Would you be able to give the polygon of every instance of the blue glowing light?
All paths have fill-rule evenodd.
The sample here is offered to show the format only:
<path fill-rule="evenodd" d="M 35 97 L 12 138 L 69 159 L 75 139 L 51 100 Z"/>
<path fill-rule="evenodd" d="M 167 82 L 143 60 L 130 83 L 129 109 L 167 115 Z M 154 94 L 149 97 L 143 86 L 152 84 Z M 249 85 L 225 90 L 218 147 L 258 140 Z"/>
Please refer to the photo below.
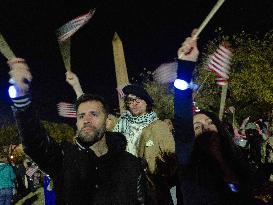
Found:
<path fill-rule="evenodd" d="M 11 85 L 8 90 L 10 98 L 13 98 L 18 97 L 18 93 L 16 87 L 13 85 Z"/>
<path fill-rule="evenodd" d="M 228 185 L 231 191 L 234 192 L 238 192 L 238 189 L 236 185 L 232 183 L 228 183 Z"/>
<path fill-rule="evenodd" d="M 185 81 L 180 79 L 176 79 L 174 82 L 174 86 L 178 89 L 183 90 L 185 90 L 189 88 L 189 84 Z"/>

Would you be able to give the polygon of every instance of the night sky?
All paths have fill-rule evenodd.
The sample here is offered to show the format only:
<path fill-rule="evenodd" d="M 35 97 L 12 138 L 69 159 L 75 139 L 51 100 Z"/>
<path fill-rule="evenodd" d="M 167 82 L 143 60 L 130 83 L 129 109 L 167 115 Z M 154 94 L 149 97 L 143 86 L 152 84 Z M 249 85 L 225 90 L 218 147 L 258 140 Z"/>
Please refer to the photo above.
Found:
<path fill-rule="evenodd" d="M 140 0 L 136 1 L 130 0 L 106 0 L 102 1 L 80 0 L 70 2 L 62 0 L 43 0 L 30 0 L 26 1 L 18 0 L 1 0 L 0 7 L 0 31 L 4 36 L 17 56 L 26 58 L 34 77 L 32 87 L 33 97 L 39 106 L 44 119 L 57 121 L 61 118 L 57 116 L 56 105 L 59 101 L 74 102 L 75 96 L 71 88 L 65 81 L 65 72 L 54 31 L 57 28 L 73 18 L 85 13 L 90 9 L 96 7 L 96 12 L 92 19 L 72 37 L 71 59 L 72 71 L 78 74 L 84 91 L 102 94 L 110 104 L 112 109 L 117 107 L 116 83 L 112 50 L 112 40 L 113 34 L 116 30 L 122 39 L 125 51 L 129 79 L 137 75 L 145 68 L 153 70 L 162 63 L 173 60 L 176 56 L 176 52 L 183 39 L 190 34 L 192 28 L 198 27 L 216 2 L 216 0 L 192 0 L 188 1 L 180 0 Z M 205 29 L 201 34 L 199 45 L 201 52 L 204 44 L 215 36 L 214 30 L 220 26 L 228 34 L 238 33 L 243 30 L 250 33 L 263 33 L 273 28 L 273 0 L 256 1 L 252 0 L 226 0 L 226 1 Z M 8 68 L 4 57 L 0 55 L 0 122 L 10 111 L 9 106 L 10 102 L 7 95 Z"/>

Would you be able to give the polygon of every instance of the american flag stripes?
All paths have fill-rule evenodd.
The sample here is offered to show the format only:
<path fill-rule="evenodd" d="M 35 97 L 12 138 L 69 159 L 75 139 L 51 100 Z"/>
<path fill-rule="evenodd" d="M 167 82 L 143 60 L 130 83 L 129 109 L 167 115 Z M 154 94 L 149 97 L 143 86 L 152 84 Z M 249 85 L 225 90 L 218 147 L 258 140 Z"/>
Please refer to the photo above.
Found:
<path fill-rule="evenodd" d="M 63 117 L 72 118 L 76 118 L 76 112 L 75 105 L 70 103 L 62 102 L 58 103 L 57 106 L 58 114 Z"/>
<path fill-rule="evenodd" d="M 172 62 L 170 63 L 164 63 L 162 64 L 154 71 L 153 76 L 154 81 L 158 82 L 159 83 L 163 83 L 161 84 L 173 82 L 176 80 L 177 76 L 177 70 L 178 66 L 177 62 Z"/>
<path fill-rule="evenodd" d="M 37 172 L 39 168 L 37 167 L 39 166 L 34 166 L 36 167 L 29 167 L 26 171 L 26 175 L 30 177 L 32 177 L 33 176 L 35 172 Z"/>
<path fill-rule="evenodd" d="M 95 9 L 94 9 L 92 10 L 91 10 L 87 13 L 80 16 L 68 22 L 56 30 L 56 35 L 59 42 L 63 42 L 65 41 L 69 38 L 83 26 L 91 19 L 95 12 Z"/>
<path fill-rule="evenodd" d="M 224 78 L 220 77 L 216 77 L 216 84 L 221 87 L 225 86 L 227 84 L 227 80 Z"/>
<path fill-rule="evenodd" d="M 220 45 L 218 49 L 211 55 L 209 56 L 208 61 L 208 69 L 215 73 L 217 75 L 216 82 L 218 86 L 222 87 L 227 84 L 227 80 L 229 79 L 230 70 L 231 58 L 232 54 L 231 50 L 226 47 L 222 45 Z"/>

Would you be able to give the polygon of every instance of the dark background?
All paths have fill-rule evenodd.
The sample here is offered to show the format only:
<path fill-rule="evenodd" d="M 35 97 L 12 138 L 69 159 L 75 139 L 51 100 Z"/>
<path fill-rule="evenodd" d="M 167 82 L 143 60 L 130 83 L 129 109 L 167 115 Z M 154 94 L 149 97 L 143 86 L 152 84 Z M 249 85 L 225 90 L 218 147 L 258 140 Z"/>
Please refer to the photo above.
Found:
<path fill-rule="evenodd" d="M 44 119 L 56 121 L 67 121 L 57 116 L 56 105 L 59 101 L 74 102 L 75 96 L 71 88 L 65 81 L 65 70 L 59 50 L 54 30 L 79 15 L 86 13 L 89 9 L 97 7 L 96 12 L 92 19 L 72 37 L 71 59 L 72 70 L 78 74 L 84 91 L 97 93 L 103 95 L 110 104 L 113 109 L 118 107 L 118 101 L 115 89 L 116 83 L 112 50 L 112 40 L 113 34 L 116 30 L 123 41 L 129 78 L 136 76 L 145 68 L 152 71 L 162 63 L 173 60 L 176 56 L 176 52 L 184 38 L 188 36 L 193 28 L 199 26 L 216 2 L 215 0 L 193 0 L 189 1 L 181 0 L 140 0 L 136 1 L 130 0 L 106 0 L 102 1 L 84 0 L 70 1 L 58 0 L 27 0 L 0 0 L 0 31 L 6 39 L 16 56 L 25 58 L 30 66 L 34 79 L 32 85 L 33 98 L 39 106 Z M 215 37 L 215 28 L 223 27 L 226 34 L 234 34 L 243 31 L 261 34 L 272 29 L 273 21 L 273 0 L 256 1 L 252 0 L 226 0 L 226 1 L 205 29 L 200 35 L 199 48 L 202 52 L 204 43 Z M 9 98 L 7 92 L 8 86 L 8 69 L 5 58 L 0 55 L 0 121 L 11 115 Z"/>

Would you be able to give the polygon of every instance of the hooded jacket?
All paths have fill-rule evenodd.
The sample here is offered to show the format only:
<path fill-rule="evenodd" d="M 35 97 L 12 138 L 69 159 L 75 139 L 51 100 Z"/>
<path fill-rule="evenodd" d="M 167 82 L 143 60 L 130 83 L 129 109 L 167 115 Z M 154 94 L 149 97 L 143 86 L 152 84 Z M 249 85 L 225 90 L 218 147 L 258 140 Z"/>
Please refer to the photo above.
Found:
<path fill-rule="evenodd" d="M 46 133 L 44 129 L 40 126 L 39 120 L 34 113 L 32 106 L 28 106 L 25 110 L 15 111 L 16 118 L 18 126 L 23 143 L 25 152 L 38 164 L 40 168 L 50 175 L 53 180 L 56 191 L 57 204 L 75 204 L 79 205 L 92 204 L 146 204 L 147 197 L 146 182 L 140 159 L 139 159 L 125 151 L 126 143 L 125 137 L 121 133 L 106 132 L 106 141 L 108 148 L 108 153 L 98 158 L 92 150 L 83 146 L 78 141 L 74 144 L 66 142 L 60 145 L 56 144 Z"/>

